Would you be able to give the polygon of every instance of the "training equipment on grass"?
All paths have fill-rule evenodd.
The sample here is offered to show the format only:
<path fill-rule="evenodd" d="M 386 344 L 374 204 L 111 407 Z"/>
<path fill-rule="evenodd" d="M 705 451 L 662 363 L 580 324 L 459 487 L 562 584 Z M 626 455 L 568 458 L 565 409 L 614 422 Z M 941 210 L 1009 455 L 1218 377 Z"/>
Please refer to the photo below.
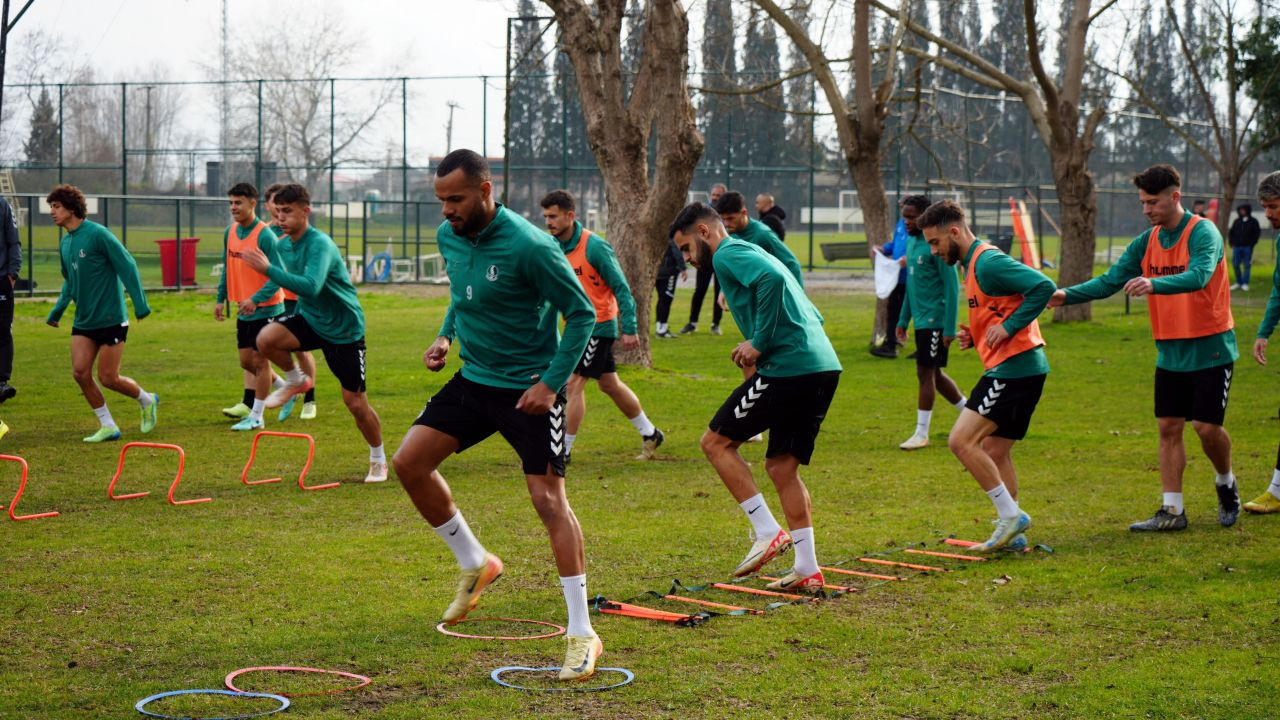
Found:
<path fill-rule="evenodd" d="M 18 503 L 25 489 L 29 470 L 26 462 L 22 457 L 7 455 L 0 455 L 0 461 L 18 462 L 21 466 L 21 476 L 19 486 L 8 508 L 8 514 L 11 520 L 19 521 L 59 516 L 59 512 L 50 512 L 22 515 L 15 514 Z"/>
<path fill-rule="evenodd" d="M 220 689 L 188 689 L 159 693 L 140 700 L 135 704 L 135 708 L 139 713 L 151 717 L 172 720 L 242 720 L 274 714 L 282 711 L 290 707 L 291 701 L 286 697 L 276 694 L 243 692 Z M 164 698 L 184 695 L 220 695 L 244 698 L 258 698 L 271 699 L 280 703 L 279 707 L 267 711 L 243 715 L 196 718 L 189 716 L 174 716 L 157 713 L 147 710 L 146 706 L 151 703 Z"/>
<path fill-rule="evenodd" d="M 117 468 L 108 488 L 108 497 L 113 500 L 124 500 L 149 496 L 149 491 L 138 492 L 120 495 L 113 493 L 123 471 L 127 452 L 132 448 L 139 447 L 177 451 L 178 456 L 178 468 L 174 479 L 169 488 L 167 497 L 169 504 L 177 506 L 204 503 L 213 501 L 210 497 L 177 501 L 174 494 L 182 478 L 185 466 L 185 452 L 182 447 L 173 444 L 144 442 L 128 442 L 121 449 Z"/>
<path fill-rule="evenodd" d="M 702 624 L 709 618 L 709 614 L 701 612 L 690 614 L 685 614 L 653 609 L 621 602 L 609 601 L 602 596 L 598 596 L 593 604 L 596 610 L 601 613 L 625 616 L 671 623 L 683 627 L 692 627 Z"/>
<path fill-rule="evenodd" d="M 256 433 L 252 442 L 250 457 L 243 470 L 241 480 L 244 485 L 255 485 L 280 482 L 283 478 L 279 477 L 250 481 L 248 475 L 255 459 L 259 441 L 263 436 L 268 436 L 305 439 L 308 444 L 308 455 L 297 481 L 298 487 L 303 490 L 320 490 L 338 487 L 341 483 L 335 482 L 311 486 L 305 485 L 305 478 L 313 462 L 315 450 L 315 440 L 310 434 L 272 431 L 263 430 Z"/>
<path fill-rule="evenodd" d="M 623 680 L 610 685 L 585 687 L 577 684 L 547 687 L 530 687 L 517 685 L 503 680 L 502 675 L 508 672 L 522 671 L 527 672 L 559 672 L 561 667 L 548 667 L 536 668 L 520 666 L 508 666 L 498 668 L 492 671 L 490 677 L 496 683 L 504 687 L 531 692 L 589 692 L 609 690 L 630 684 L 634 679 L 634 673 L 624 668 L 596 668 L 595 674 L 612 672 L 623 674 Z"/>
<path fill-rule="evenodd" d="M 562 635 L 567 632 L 565 627 L 551 622 L 536 620 L 499 617 L 486 617 L 482 618 L 470 618 L 459 621 L 455 626 L 465 623 L 484 622 L 505 622 L 535 625 L 553 628 L 553 631 L 541 634 L 524 636 L 481 635 L 462 633 L 450 630 L 448 625 L 442 621 L 436 627 L 437 631 L 447 636 L 471 639 L 512 641 L 546 639 Z"/>
<path fill-rule="evenodd" d="M 349 672 L 306 667 L 284 666 L 261 666 L 244 668 L 230 672 L 223 681 L 228 689 L 237 692 L 248 692 L 237 688 L 234 684 L 235 679 L 242 675 L 254 672 L 287 672 L 325 674 L 357 680 L 358 684 L 327 690 L 299 693 L 278 692 L 273 694 L 288 698 L 316 696 L 335 694 L 357 690 L 368 685 L 373 681 L 369 677 Z"/>

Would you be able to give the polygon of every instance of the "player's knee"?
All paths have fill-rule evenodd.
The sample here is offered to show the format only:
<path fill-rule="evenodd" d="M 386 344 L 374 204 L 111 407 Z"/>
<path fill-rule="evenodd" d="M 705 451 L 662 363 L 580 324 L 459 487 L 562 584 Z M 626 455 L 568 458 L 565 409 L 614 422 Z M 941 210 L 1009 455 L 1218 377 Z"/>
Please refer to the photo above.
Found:
<path fill-rule="evenodd" d="M 1158 432 L 1161 440 L 1165 441 L 1180 440 L 1185 427 L 1185 422 L 1180 418 L 1158 418 Z"/>
<path fill-rule="evenodd" d="M 952 453 L 959 457 L 968 454 L 973 448 L 974 444 L 968 435 L 953 429 L 948 438 L 948 446 Z"/>
<path fill-rule="evenodd" d="M 98 375 L 98 379 L 101 384 L 109 388 L 114 389 L 120 384 L 120 375 L 116 372 L 99 370 Z"/>
<path fill-rule="evenodd" d="M 566 504 L 563 493 L 542 485 L 536 485 L 530 488 L 531 501 L 540 517 L 545 520 L 557 517 L 563 513 Z"/>
<path fill-rule="evenodd" d="M 602 392 L 611 396 L 621 388 L 621 382 L 615 373 L 608 373 L 601 376 L 598 380 L 598 385 Z"/>
<path fill-rule="evenodd" d="M 1221 435 L 1225 435 L 1225 429 L 1220 425 L 1198 421 L 1192 421 L 1193 428 L 1199 437 L 1203 440 L 1208 440 L 1215 439 Z"/>
<path fill-rule="evenodd" d="M 717 433 L 711 430 L 706 430 L 700 439 L 700 448 L 706 456 L 711 457 L 728 447 L 728 438 Z"/>

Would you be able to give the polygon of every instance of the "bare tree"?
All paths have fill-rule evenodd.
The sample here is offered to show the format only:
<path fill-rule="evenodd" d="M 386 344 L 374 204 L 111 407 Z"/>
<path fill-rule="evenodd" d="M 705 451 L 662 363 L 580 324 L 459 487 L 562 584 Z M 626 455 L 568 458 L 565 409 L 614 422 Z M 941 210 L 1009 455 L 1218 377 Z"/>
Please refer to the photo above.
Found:
<path fill-rule="evenodd" d="M 904 16 L 903 23 L 913 33 L 943 49 L 937 54 L 908 47 L 904 51 L 916 53 L 963 77 L 990 88 L 1007 91 L 1021 99 L 1049 154 L 1061 212 L 1062 240 L 1060 282 L 1065 285 L 1082 282 L 1092 277 L 1096 235 L 1097 202 L 1094 180 L 1088 165 L 1098 127 L 1108 112 L 1099 104 L 1081 118 L 1086 89 L 1083 80 L 1088 59 L 1086 50 L 1091 26 L 1117 0 L 1104 0 L 1096 10 L 1091 0 L 1063 0 L 1071 3 L 1070 20 L 1063 33 L 1060 82 L 1052 79 L 1044 67 L 1041 38 L 1037 21 L 1037 0 L 1022 0 L 1027 40 L 1027 54 L 1032 78 L 1014 77 L 955 40 L 937 34 Z M 1092 316 L 1089 303 L 1056 308 L 1055 321 L 1087 320 Z M 881 0 L 867 0 L 883 12 L 901 15 L 901 8 L 892 8 Z"/>
<path fill-rule="evenodd" d="M 623 0 L 543 0 L 553 11 L 560 26 L 560 44 L 574 67 L 586 123 L 588 141 L 604 181 L 608 214 L 607 233 L 616 250 L 636 301 L 639 328 L 648 328 L 649 302 L 659 262 L 668 245 L 667 227 L 682 206 L 705 143 L 695 124 L 694 109 L 687 84 L 688 58 L 688 19 L 680 0 L 648 0 L 643 6 L 643 45 L 634 78 L 626 82 L 622 53 Z M 648 332 L 642 332 L 640 349 L 624 357 L 626 361 L 649 365 Z M 656 134 L 656 159 L 651 178 L 649 163 L 649 140 Z"/>

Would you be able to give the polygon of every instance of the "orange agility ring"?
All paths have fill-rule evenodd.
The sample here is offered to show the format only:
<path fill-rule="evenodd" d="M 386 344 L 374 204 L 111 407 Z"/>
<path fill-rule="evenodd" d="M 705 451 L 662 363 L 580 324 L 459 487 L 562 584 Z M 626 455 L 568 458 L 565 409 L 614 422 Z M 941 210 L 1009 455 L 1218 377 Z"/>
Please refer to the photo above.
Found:
<path fill-rule="evenodd" d="M 357 690 L 368 685 L 373 681 L 369 677 L 349 672 L 306 667 L 282 666 L 262 666 L 239 669 L 229 673 L 224 680 L 226 687 L 232 691 L 241 692 L 247 692 L 236 687 L 234 682 L 238 676 L 255 672 L 284 672 L 326 674 L 356 680 L 357 684 L 330 690 L 300 693 L 289 693 L 281 692 L 271 693 L 289 698 L 328 695 Z"/>
<path fill-rule="evenodd" d="M 11 520 L 19 521 L 58 516 L 59 512 L 51 512 L 23 515 L 15 515 L 16 508 L 26 486 L 28 474 L 28 465 L 22 457 L 7 455 L 0 455 L 0 461 L 18 462 L 21 466 L 21 477 L 18 489 L 8 508 L 8 513 Z"/>
<path fill-rule="evenodd" d="M 297 438 L 306 440 L 308 444 L 308 455 L 297 481 L 298 487 L 303 490 L 319 490 L 337 487 L 341 484 L 338 482 L 309 486 L 305 484 L 305 478 L 313 462 L 315 450 L 315 440 L 310 434 L 270 431 L 263 430 L 256 433 L 252 443 L 250 457 L 243 470 L 241 480 L 244 485 L 255 485 L 280 482 L 282 478 L 278 477 L 249 481 L 248 476 L 256 455 L 260 439 L 265 436 Z"/>
<path fill-rule="evenodd" d="M 127 452 L 132 448 L 139 447 L 168 450 L 172 450 L 178 453 L 178 468 L 174 479 L 169 489 L 167 497 L 169 504 L 177 506 L 212 502 L 212 497 L 175 501 L 174 494 L 182 478 L 185 466 L 185 452 L 182 447 L 173 444 L 144 442 L 128 442 L 121 449 L 117 469 L 108 487 L 108 497 L 113 500 L 123 500 L 143 497 L 149 495 L 149 491 L 138 492 L 120 495 L 113 493 L 123 471 Z"/>
<path fill-rule="evenodd" d="M 499 617 L 486 617 L 482 618 L 465 619 L 456 624 L 482 622 L 505 622 L 535 625 L 553 628 L 551 632 L 534 635 L 508 636 L 504 635 L 476 635 L 456 632 L 448 629 L 447 623 L 441 622 L 435 627 L 439 632 L 447 636 L 472 639 L 513 641 L 545 639 L 560 636 L 567 632 L 566 628 L 557 624 L 545 621 Z"/>

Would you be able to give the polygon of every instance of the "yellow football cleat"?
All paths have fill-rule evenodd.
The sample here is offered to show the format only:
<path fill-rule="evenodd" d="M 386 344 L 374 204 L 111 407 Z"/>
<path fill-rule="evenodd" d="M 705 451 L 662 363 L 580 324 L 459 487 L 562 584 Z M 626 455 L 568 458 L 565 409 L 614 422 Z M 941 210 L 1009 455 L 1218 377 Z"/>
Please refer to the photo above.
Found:
<path fill-rule="evenodd" d="M 565 659 L 558 676 L 559 680 L 584 680 L 592 676 L 595 671 L 596 660 L 603 652 L 603 643 L 595 634 L 588 636 L 567 636 L 568 644 Z"/>
<path fill-rule="evenodd" d="M 1264 491 L 1261 495 L 1243 505 L 1243 509 L 1248 512 L 1258 514 L 1267 514 L 1280 512 L 1280 499 L 1270 493 L 1270 491 Z"/>
<path fill-rule="evenodd" d="M 457 624 L 476 606 L 483 590 L 502 575 L 504 567 L 502 561 L 495 555 L 488 553 L 484 564 L 478 568 L 463 571 L 453 603 L 448 607 L 443 615 L 442 620 L 449 625 Z"/>

